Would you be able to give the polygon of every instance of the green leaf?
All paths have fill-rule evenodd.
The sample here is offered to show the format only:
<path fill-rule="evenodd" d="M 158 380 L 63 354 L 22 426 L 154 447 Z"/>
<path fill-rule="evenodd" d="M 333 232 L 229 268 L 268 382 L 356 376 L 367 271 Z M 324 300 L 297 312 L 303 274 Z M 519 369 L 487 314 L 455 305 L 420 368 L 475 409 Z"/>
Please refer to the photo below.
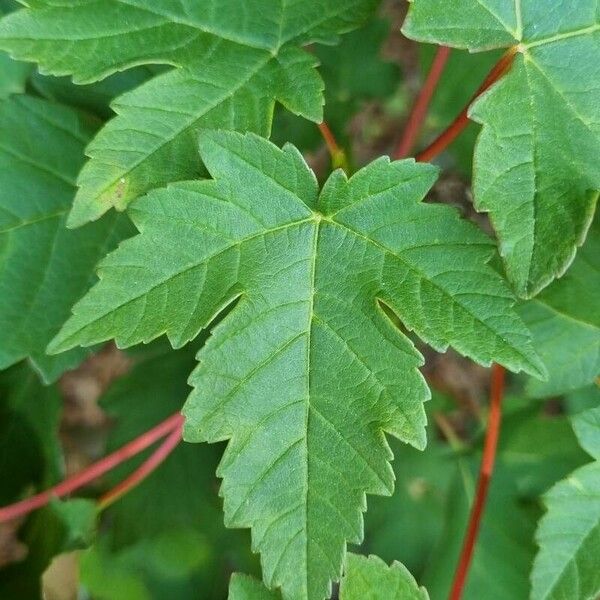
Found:
<path fill-rule="evenodd" d="M 73 227 L 97 218 L 113 206 L 122 209 L 136 196 L 168 182 L 191 178 L 203 173 L 195 148 L 198 131 L 204 128 L 223 128 L 269 134 L 274 103 L 279 101 L 291 111 L 314 121 L 322 120 L 322 80 L 315 69 L 316 59 L 297 46 L 313 41 L 331 42 L 369 17 L 378 0 L 352 0 L 343 4 L 336 0 L 287 3 L 276 0 L 252 0 L 241 6 L 238 0 L 183 0 L 101 0 L 67 4 L 54 0 L 45 0 L 4 19 L 0 25 L 0 46 L 17 57 L 38 62 L 44 73 L 73 76 L 75 83 L 89 83 L 138 64 L 162 63 L 177 67 L 117 99 L 113 106 L 118 116 L 107 124 L 87 150 L 92 160 L 85 166 L 78 180 L 80 187 L 69 222 Z"/>
<path fill-rule="evenodd" d="M 522 400 L 523 407 L 509 414 L 507 409 L 509 398 L 505 402 L 505 412 L 502 425 L 502 433 L 498 447 L 498 472 L 506 474 L 505 479 L 514 487 L 519 498 L 536 500 L 556 482 L 587 462 L 587 455 L 580 449 L 568 418 L 564 415 L 549 415 L 544 411 L 544 407 L 531 402 L 526 399 Z"/>
<path fill-rule="evenodd" d="M 584 411 L 576 415 L 572 419 L 572 424 L 576 435 L 582 448 L 596 460 L 600 460 L 600 406 Z"/>
<path fill-rule="evenodd" d="M 376 19 L 371 21 L 364 27 L 345 36 L 337 46 L 318 46 L 315 51 L 320 63 L 319 70 L 325 82 L 325 115 L 328 125 L 343 135 L 350 122 L 352 116 L 369 101 L 388 98 L 396 89 L 401 78 L 398 66 L 382 58 L 382 47 L 389 35 L 390 23 L 383 20 Z"/>
<path fill-rule="evenodd" d="M 535 560 L 532 572 L 532 600 L 556 600 L 566 598 L 570 600 L 585 600 L 597 598 L 600 593 L 600 569 L 598 569 L 598 557 L 600 553 L 600 462 L 594 462 L 578 469 L 564 480 L 555 485 L 545 497 L 547 512 L 540 522 L 536 535 L 540 550 Z M 596 428 L 595 437 L 600 436 L 600 429 Z"/>
<path fill-rule="evenodd" d="M 103 512 L 104 519 L 100 539 L 86 559 L 83 577 L 87 588 L 95 597 L 112 599 L 127 598 L 132 589 L 145 589 L 151 598 L 197 599 L 199 589 L 205 590 L 203 600 L 220 600 L 225 596 L 227 583 L 221 575 L 231 569 L 257 570 L 250 552 L 248 532 L 226 530 L 222 523 L 222 506 L 217 494 L 218 484 L 214 475 L 223 447 L 181 443 L 160 466 L 139 485 Z M 186 380 L 195 363 L 194 356 L 200 344 L 195 342 L 182 350 L 173 351 L 167 343 L 156 343 L 131 353 L 134 365 L 130 372 L 113 383 L 99 401 L 113 424 L 107 442 L 107 452 L 113 451 L 134 439 L 181 408 L 189 390 Z M 151 448 L 121 465 L 105 476 L 106 487 L 112 487 L 122 481 L 145 460 L 155 448 Z M 106 571 L 113 572 L 123 586 L 117 591 L 108 585 Z"/>
<path fill-rule="evenodd" d="M 530 590 L 529 576 L 536 549 L 534 538 L 536 525 L 540 516 L 539 495 L 574 469 L 584 464 L 587 458 L 578 445 L 567 418 L 562 415 L 549 415 L 541 406 L 525 399 L 508 396 L 504 401 L 502 429 L 493 476 L 484 513 L 463 596 L 467 600 L 499 600 L 528 598 Z M 453 454 L 448 451 L 438 467 L 453 476 L 452 484 L 443 497 L 446 503 L 445 525 L 436 543 L 431 544 L 433 550 L 426 561 L 424 570 L 410 569 L 426 587 L 433 599 L 447 598 L 455 572 L 475 492 L 483 442 L 483 435 L 475 448 L 467 448 Z M 431 503 L 413 516 L 420 523 L 437 519 L 438 507 Z M 388 517 L 390 521 L 397 517 L 391 512 Z"/>
<path fill-rule="evenodd" d="M 465 51 L 455 50 L 449 56 L 443 73 L 428 110 L 421 137 L 424 142 L 431 142 L 456 116 L 472 98 L 473 91 L 477 89 L 499 57 L 499 52 L 473 53 Z M 479 128 L 477 124 L 471 122 L 449 147 L 448 152 L 460 171 L 469 179 L 472 170 L 474 150 Z M 438 47 L 426 44 L 419 44 L 422 82 L 430 69 Z"/>
<path fill-rule="evenodd" d="M 3 100 L 16 93 L 22 93 L 25 88 L 25 84 L 31 70 L 31 66 L 25 63 L 13 60 L 6 53 L 0 52 L 0 100 Z"/>
<path fill-rule="evenodd" d="M 198 528 L 221 515 L 216 496 L 211 507 L 212 491 L 216 484 L 214 473 L 219 458 L 214 449 L 188 444 L 180 444 L 160 467 L 139 485 L 107 510 L 112 544 L 116 547 L 130 544 L 144 537 L 151 537 L 169 529 Z M 195 364 L 193 346 L 177 352 L 172 350 L 166 344 L 162 344 L 147 356 L 142 357 L 128 374 L 118 379 L 99 400 L 100 405 L 114 424 L 107 441 L 107 452 L 114 451 L 181 409 L 190 389 L 186 381 Z M 153 452 L 153 447 L 110 472 L 106 478 L 108 486 L 113 487 L 132 473 Z M 193 487 L 187 482 L 195 480 Z"/>
<path fill-rule="evenodd" d="M 86 85 L 78 85 L 73 83 L 69 77 L 59 77 L 45 76 L 36 71 L 30 78 L 30 86 L 43 98 L 97 115 L 101 120 L 107 120 L 114 116 L 114 112 L 110 107 L 111 102 L 118 96 L 141 85 L 153 77 L 166 71 L 168 67 L 161 65 L 146 65 L 129 69 L 123 72 L 118 72 L 100 81 Z"/>
<path fill-rule="evenodd" d="M 544 497 L 547 513 L 540 521 L 536 535 L 539 551 L 536 557 L 531 575 L 532 587 L 531 600 L 558 600 L 564 598 L 576 600 L 586 600 L 597 598 L 600 593 L 600 571 L 597 566 L 600 549 L 600 408 L 596 407 L 576 415 L 572 420 L 574 430 L 581 445 L 596 461 L 578 469 L 554 486 Z"/>
<path fill-rule="evenodd" d="M 232 566 L 226 562 L 224 551 L 221 564 L 216 553 L 228 549 L 212 547 L 209 536 L 205 536 L 195 527 L 185 528 L 176 527 L 165 529 L 160 533 L 141 537 L 134 543 L 121 547 L 112 547 L 109 535 L 101 535 L 97 543 L 80 555 L 81 584 L 94 600 L 163 600 L 167 598 L 182 600 L 222 600 L 226 591 L 226 582 L 223 574 Z M 196 487 L 201 483 L 194 481 L 189 484 Z M 111 526 L 109 518 L 105 525 Z"/>
<path fill-rule="evenodd" d="M 43 387 L 34 372 L 23 363 L 0 374 L 0 463 L 2 467 L 2 485 L 0 489 L 0 507 L 12 503 L 55 484 L 63 476 L 63 458 L 58 433 L 62 403 L 55 387 Z M 57 554 L 87 545 L 94 535 L 96 515 L 95 504 L 85 500 L 70 500 L 65 502 L 55 501 L 48 506 L 30 515 L 19 529 L 18 538 L 27 546 L 27 555 L 22 561 L 6 565 L 0 570 L 0 598 L 41 598 L 41 576 L 53 557 Z"/>
<path fill-rule="evenodd" d="M 595 383 L 570 393 L 564 397 L 563 402 L 566 412 L 572 415 L 576 415 L 578 413 L 597 406 L 600 405 L 600 386 Z"/>
<path fill-rule="evenodd" d="M 361 556 L 354 554 L 348 554 L 346 558 L 346 569 L 340 585 L 340 600 L 430 600 L 425 588 L 419 586 L 408 570 L 400 562 L 395 562 L 390 566 L 376 556 L 372 555 L 368 557 Z"/>
<path fill-rule="evenodd" d="M 239 573 L 234 573 L 231 578 L 230 583 L 228 600 L 276 600 L 281 597 L 276 593 L 267 590 L 261 582 L 249 576 Z"/>
<path fill-rule="evenodd" d="M 82 499 L 74 499 L 66 501 L 55 501 L 51 502 L 50 506 L 59 525 L 62 531 L 61 540 L 56 553 L 69 552 L 75 550 L 87 548 L 94 541 L 96 534 L 97 509 L 93 501 Z"/>
<path fill-rule="evenodd" d="M 434 435 L 430 435 L 426 452 L 421 452 L 392 439 L 390 444 L 394 455 L 393 468 L 396 481 L 394 494 L 390 497 L 375 497 L 369 500 L 369 510 L 365 517 L 365 542 L 360 546 L 361 553 L 377 555 L 387 562 L 399 560 L 417 577 L 429 563 L 432 551 L 443 526 L 447 491 L 453 472 L 453 465 L 450 460 L 449 449 Z M 438 399 L 434 391 L 432 400 L 426 404 L 428 422 L 431 421 L 432 407 Z"/>
<path fill-rule="evenodd" d="M 557 3 L 537 0 L 462 0 L 450 11 L 445 0 L 414 0 L 402 31 L 410 38 L 478 51 L 516 46 L 518 51 L 510 72 L 471 107 L 470 117 L 484 125 L 475 151 L 473 183 L 476 209 L 489 213 L 500 242 L 500 252 L 504 259 L 508 276 L 521 296 L 530 297 L 563 273 L 572 261 L 577 247 L 582 244 L 593 216 L 600 186 L 600 166 L 596 158 L 600 153 L 600 105 L 596 88 L 589 83 L 600 80 L 600 26 L 596 0 L 579 0 L 573 3 Z"/>
<path fill-rule="evenodd" d="M 361 541 L 364 493 L 390 494 L 394 484 L 389 451 L 381 430 L 421 449 L 425 444 L 423 401 L 430 395 L 417 369 L 423 360 L 406 336 L 395 328 L 379 305 L 381 301 L 424 340 L 441 351 L 450 344 L 481 363 L 500 362 L 512 369 L 538 373 L 541 366 L 530 346 L 528 333 L 511 309 L 512 297 L 500 278 L 487 264 L 494 246 L 475 226 L 459 219 L 453 208 L 419 202 L 436 177 L 436 169 L 429 165 L 379 159 L 348 180 L 340 170 L 333 174 L 319 196 L 316 179 L 296 149 L 287 145 L 283 150 L 252 134 L 215 132 L 202 135 L 202 156 L 215 180 L 186 182 L 156 191 L 132 205 L 130 213 L 142 234 L 124 243 L 100 265 L 100 282 L 74 309 L 74 314 L 51 345 L 53 352 L 114 337 L 121 347 L 152 339 L 165 333 L 176 347 L 192 339 L 224 309 L 238 302 L 199 354 L 200 364 L 190 379 L 195 388 L 186 405 L 186 438 L 192 441 L 231 441 L 219 468 L 228 527 L 253 527 L 254 548 L 262 553 L 264 578 L 269 587 L 281 586 L 285 598 L 324 598 L 331 579 L 339 577 L 345 541 Z"/>
<path fill-rule="evenodd" d="M 501 600 L 526 598 L 529 590 L 528 576 L 535 551 L 533 538 L 538 511 L 534 511 L 522 500 L 518 498 L 510 478 L 499 470 L 495 470 L 463 597 L 467 600 Z M 475 492 L 480 456 L 475 455 L 458 462 L 454 469 L 454 480 L 447 497 L 445 526 L 433 551 L 426 569 L 420 579 L 433 599 L 447 598 L 456 570 Z"/>
<path fill-rule="evenodd" d="M 325 85 L 324 119 L 338 140 L 348 147 L 348 131 L 353 116 L 370 102 L 386 100 L 397 89 L 401 76 L 398 66 L 383 57 L 383 46 L 389 36 L 390 23 L 386 20 L 376 18 L 369 21 L 365 26 L 344 36 L 339 44 L 334 46 L 326 45 L 314 46 L 314 52 L 320 63 L 319 70 Z M 311 123 L 287 111 L 277 110 L 274 117 L 272 140 L 277 144 L 294 143 L 301 151 L 318 149 L 323 143 L 323 139 L 318 129 Z"/>
<path fill-rule="evenodd" d="M 61 411 L 61 399 L 55 387 L 44 387 L 31 369 L 24 363 L 0 373 L 0 454 L 2 458 L 3 484 L 0 490 L 0 505 L 5 505 L 22 496 L 32 487 L 39 490 L 50 486 L 61 476 L 62 470 L 61 460 L 62 452 L 57 435 Z"/>
<path fill-rule="evenodd" d="M 25 88 L 25 84 L 31 71 L 31 65 L 21 62 L 13 60 L 5 52 L 0 52 L 0 100 L 5 99 L 12 94 L 17 93 L 22 93 Z M 0 2 L 0 17 L 13 9 L 12 3 L 4 2 Z"/>
<path fill-rule="evenodd" d="M 547 368 L 550 377 L 544 382 L 532 379 L 527 382 L 526 390 L 531 397 L 547 397 L 561 394 L 590 385 L 600 373 L 600 304 L 597 297 L 600 286 L 600 219 L 596 218 L 588 235 L 586 242 L 572 265 L 564 276 L 542 292 L 534 299 L 525 303 L 518 308 L 519 313 L 532 332 L 535 347 Z"/>
<path fill-rule="evenodd" d="M 394 561 L 390 567 L 379 558 L 373 555 L 366 557 L 353 554 L 347 554 L 345 562 L 345 573 L 341 580 L 339 600 L 430 600 L 425 588 L 419 586 L 408 570 L 401 563 Z M 276 600 L 279 595 L 266 589 L 262 583 L 253 578 L 236 572 L 231 578 L 229 594 L 229 600 Z"/>
<path fill-rule="evenodd" d="M 67 318 L 72 304 L 82 296 L 95 279 L 93 270 L 97 262 L 132 230 L 126 217 L 113 215 L 79 231 L 67 231 L 65 221 L 74 195 L 76 174 L 83 161 L 83 149 L 92 129 L 82 115 L 66 108 L 26 96 L 18 96 L 0 103 L 0 332 L 0 370 L 28 357 L 46 381 L 53 381 L 64 371 L 75 366 L 89 353 L 78 349 L 55 358 L 45 355 L 45 347 Z"/>

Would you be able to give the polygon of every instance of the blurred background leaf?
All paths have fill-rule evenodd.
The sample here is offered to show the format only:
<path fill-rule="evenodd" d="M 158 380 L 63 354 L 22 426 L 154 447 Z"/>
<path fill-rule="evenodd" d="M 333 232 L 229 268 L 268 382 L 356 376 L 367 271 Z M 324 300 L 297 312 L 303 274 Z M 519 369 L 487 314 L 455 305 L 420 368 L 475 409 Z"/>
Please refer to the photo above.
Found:
<path fill-rule="evenodd" d="M 0 471 L 2 478 L 0 489 L 0 505 L 6 505 L 47 488 L 63 478 L 62 452 L 58 434 L 62 402 L 56 386 L 42 387 L 37 375 L 26 364 L 22 363 L 0 374 Z M 86 546 L 93 539 L 96 513 L 94 504 L 85 500 L 71 500 L 63 502 L 55 501 L 43 509 L 15 522 L 0 525 L 0 599 L 39 600 L 41 596 L 41 576 L 53 557 L 59 553 Z"/>

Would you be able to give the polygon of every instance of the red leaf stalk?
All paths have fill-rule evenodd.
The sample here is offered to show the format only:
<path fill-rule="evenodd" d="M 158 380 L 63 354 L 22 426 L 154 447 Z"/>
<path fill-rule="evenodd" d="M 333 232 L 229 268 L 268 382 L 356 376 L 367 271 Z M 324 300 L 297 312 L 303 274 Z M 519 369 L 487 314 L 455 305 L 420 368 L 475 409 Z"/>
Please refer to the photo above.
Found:
<path fill-rule="evenodd" d="M 443 72 L 451 52 L 451 48 L 444 46 L 440 46 L 437 50 L 429 72 L 417 97 L 413 106 L 401 139 L 393 155 L 394 159 L 401 159 L 406 157 L 410 154 L 424 121 L 432 98 Z"/>
<path fill-rule="evenodd" d="M 183 421 L 183 416 L 177 412 L 158 425 L 147 431 L 134 440 L 80 472 L 49 489 L 34 496 L 0 509 L 0 523 L 7 522 L 27 514 L 48 504 L 52 499 L 63 497 L 90 483 L 96 479 L 125 461 L 141 452 L 157 441 L 176 430 L 180 432 Z"/>
<path fill-rule="evenodd" d="M 460 557 L 450 594 L 448 600 L 460 600 L 462 595 L 468 571 L 473 554 L 486 501 L 489 486 L 494 466 L 501 421 L 501 407 L 504 390 L 505 370 L 501 365 L 493 364 L 492 369 L 490 396 L 490 408 L 482 458 L 474 503 L 472 507 Z"/>
<path fill-rule="evenodd" d="M 317 125 L 324 140 L 331 158 L 331 162 L 334 169 L 339 168 L 343 169 L 345 172 L 349 172 L 349 166 L 345 151 L 343 149 L 338 143 L 333 133 L 325 121 Z"/>
<path fill-rule="evenodd" d="M 144 463 L 130 475 L 112 489 L 106 493 L 99 499 L 98 506 L 99 510 L 103 510 L 115 502 L 130 491 L 136 487 L 161 465 L 182 440 L 182 423 L 169 433 L 162 443 Z"/>
<path fill-rule="evenodd" d="M 469 122 L 468 115 L 468 110 L 473 101 L 489 88 L 505 74 L 509 71 L 517 51 L 517 47 L 511 47 L 501 58 L 491 70 L 480 87 L 477 90 L 469 102 L 445 131 L 440 134 L 428 147 L 416 156 L 416 160 L 423 162 L 428 162 L 437 156 L 459 135 Z"/>

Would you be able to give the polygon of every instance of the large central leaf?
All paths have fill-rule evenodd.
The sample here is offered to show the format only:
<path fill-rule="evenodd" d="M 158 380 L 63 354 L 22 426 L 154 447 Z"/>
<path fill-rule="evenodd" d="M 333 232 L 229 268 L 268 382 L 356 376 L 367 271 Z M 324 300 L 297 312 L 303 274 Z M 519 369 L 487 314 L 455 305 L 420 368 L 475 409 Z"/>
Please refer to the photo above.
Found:
<path fill-rule="evenodd" d="M 161 63 L 178 67 L 119 97 L 112 105 L 118 116 L 106 126 L 87 149 L 92 160 L 84 167 L 78 182 L 80 187 L 69 221 L 74 226 L 99 217 L 112 206 L 122 208 L 140 194 L 171 181 L 195 177 L 203 172 L 196 148 L 197 131 L 202 128 L 226 128 L 269 135 L 275 100 L 279 101 L 291 111 L 315 121 L 322 120 L 322 80 L 314 68 L 317 60 L 298 46 L 311 41 L 334 41 L 339 34 L 359 25 L 370 13 L 379 0 L 352 0 L 342 3 L 337 0 L 88 0 L 82 1 L 42 0 L 4 19 L 0 25 L 0 46 L 19 58 L 38 62 L 42 71 L 55 75 L 72 75 L 76 83 L 88 83 L 135 65 Z"/>
<path fill-rule="evenodd" d="M 228 527 L 252 527 L 254 547 L 262 553 L 264 579 L 270 587 L 281 586 L 285 598 L 322 599 L 328 592 L 330 580 L 339 577 L 346 541 L 361 541 L 365 493 L 390 494 L 394 485 L 383 430 L 420 449 L 425 446 L 425 416 L 422 405 L 429 392 L 417 368 L 423 360 L 410 341 L 389 320 L 382 303 L 429 344 L 442 351 L 449 345 L 484 364 L 494 361 L 538 375 L 542 367 L 530 346 L 529 334 L 512 309 L 512 296 L 498 275 L 486 265 L 494 246 L 476 227 L 459 219 L 453 208 L 419 203 L 436 178 L 436 169 L 429 165 L 379 159 L 348 180 L 340 170 L 333 174 L 319 195 L 316 179 L 294 146 L 280 148 L 254 135 L 222 132 L 202 134 L 201 156 L 215 180 L 180 183 L 154 192 L 131 206 L 130 213 L 141 233 L 121 246 L 101 264 L 99 284 L 74 308 L 74 313 L 52 345 L 54 351 L 115 337 L 119 345 L 131 345 L 166 333 L 175 345 L 183 345 L 233 302 L 238 302 L 199 353 L 200 364 L 190 379 L 195 387 L 186 405 L 186 439 L 193 441 L 231 440 L 219 469 Z"/>
<path fill-rule="evenodd" d="M 470 116 L 484 125 L 474 157 L 474 192 L 476 208 L 489 213 L 498 236 L 508 275 L 520 295 L 532 296 L 566 270 L 583 240 L 592 219 L 600 187 L 600 86 L 600 6 L 596 0 L 460 0 L 449 10 L 447 0 L 414 0 L 403 31 L 412 38 L 480 51 L 493 48 L 514 47 L 516 55 L 510 72 L 471 108 Z"/>

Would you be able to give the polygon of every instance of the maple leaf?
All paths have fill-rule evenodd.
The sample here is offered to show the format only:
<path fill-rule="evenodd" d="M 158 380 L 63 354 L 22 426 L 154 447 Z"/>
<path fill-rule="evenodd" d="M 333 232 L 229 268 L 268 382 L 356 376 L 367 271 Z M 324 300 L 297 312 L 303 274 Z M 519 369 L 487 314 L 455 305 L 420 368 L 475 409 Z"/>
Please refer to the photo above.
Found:
<path fill-rule="evenodd" d="M 600 593 L 600 573 L 597 560 L 600 550 L 600 406 L 576 415 L 573 419 L 573 427 L 581 445 L 595 460 L 571 473 L 567 478 L 555 484 L 544 497 L 547 513 L 540 520 L 536 534 L 536 540 L 540 548 L 531 573 L 532 589 L 531 600 L 558 600 L 562 598 L 597 598 Z"/>
<path fill-rule="evenodd" d="M 470 107 L 470 117 L 484 125 L 475 150 L 473 183 L 476 209 L 489 213 L 500 242 L 500 253 L 504 259 L 508 276 L 520 296 L 531 297 L 565 271 L 575 256 L 576 248 L 583 243 L 594 213 L 600 187 L 600 105 L 598 98 L 600 75 L 600 16 L 596 0 L 580 0 L 558 3 L 536 0 L 459 0 L 450 11 L 446 0 L 414 0 L 402 31 L 410 38 L 478 51 L 513 46 L 517 52 L 510 72 Z"/>
<path fill-rule="evenodd" d="M 315 69 L 316 59 L 298 47 L 312 41 L 333 43 L 339 34 L 359 26 L 372 12 L 379 0 L 315 0 L 291 3 L 280 0 L 181 0 L 98 0 L 76 3 L 45 0 L 6 17 L 0 24 L 0 46 L 17 58 L 38 62 L 42 71 L 54 75 L 72 75 L 76 83 L 89 83 L 138 64 L 161 63 L 177 67 L 116 98 L 112 106 L 118 115 L 105 126 L 88 148 L 89 160 L 78 178 L 79 190 L 68 222 L 72 227 L 97 218 L 113 206 L 122 209 L 138 195 L 172 181 L 196 177 L 204 172 L 196 150 L 197 132 L 202 128 L 225 128 L 269 135 L 275 100 L 293 112 L 317 122 L 322 120 L 322 80 Z"/>
<path fill-rule="evenodd" d="M 344 576 L 341 581 L 340 590 L 340 600 L 360 600 L 367 598 L 374 600 L 429 600 L 429 596 L 425 588 L 419 587 L 414 578 L 404 565 L 396 561 L 389 566 L 377 556 L 371 555 L 367 557 L 349 553 L 346 559 L 346 567 Z"/>
<path fill-rule="evenodd" d="M 384 305 L 425 341 L 441 352 L 450 345 L 481 363 L 500 362 L 510 368 L 540 375 L 544 368 L 530 346 L 529 333 L 511 307 L 514 299 L 498 274 L 486 264 L 495 249 L 489 238 L 449 207 L 419 202 L 436 179 L 437 168 L 410 160 L 391 163 L 387 157 L 375 161 L 348 180 L 341 170 L 333 173 L 319 195 L 316 178 L 293 145 L 281 149 L 252 134 L 205 132 L 201 138 L 201 155 L 214 180 L 182 182 L 154 192 L 133 204 L 128 212 L 141 232 L 100 263 L 100 282 L 73 308 L 74 313 L 50 346 L 53 352 L 114 338 L 121 347 L 146 341 L 166 333 L 174 346 L 184 345 L 226 308 L 235 305 L 199 353 L 200 364 L 190 379 L 195 388 L 185 405 L 185 437 L 191 441 L 231 440 L 219 468 L 228 527 L 252 527 L 254 548 L 262 553 L 264 579 L 270 587 L 282 586 L 284 598 L 324 598 L 331 579 L 339 577 L 346 541 L 360 542 L 365 493 L 391 494 L 394 478 L 389 463 L 391 455 L 383 430 L 420 449 L 425 446 L 425 416 L 422 404 L 430 394 L 418 369 L 423 360 L 408 338 L 393 325 L 380 305 Z"/>
<path fill-rule="evenodd" d="M 93 270 L 98 260 L 115 247 L 117 243 L 131 232 L 131 226 L 125 216 L 112 215 L 78 231 L 67 231 L 65 223 L 75 191 L 76 174 L 84 159 L 83 151 L 93 129 L 81 114 L 68 108 L 26 96 L 17 96 L 0 102 L 0 333 L 0 370 L 28 357 L 46 381 L 53 381 L 66 370 L 75 366 L 89 353 L 79 349 L 57 357 L 46 356 L 45 348 L 67 318 L 72 304 L 81 297 L 95 280 Z"/>
<path fill-rule="evenodd" d="M 228 600 L 280 600 L 280 595 L 265 588 L 263 583 L 250 576 L 240 573 L 233 573 L 230 580 Z"/>
<path fill-rule="evenodd" d="M 371 555 L 367 557 L 354 554 L 348 554 L 345 563 L 345 572 L 341 582 L 339 596 L 340 600 L 363 600 L 367 597 L 371 600 L 429 600 L 429 596 L 424 587 L 419 587 L 412 575 L 402 564 L 396 561 L 389 566 L 377 556 Z M 276 600 L 281 596 L 266 589 L 263 584 L 251 577 L 235 572 L 231 577 L 228 600 Z"/>
<path fill-rule="evenodd" d="M 596 217 L 584 245 L 566 274 L 543 291 L 535 298 L 519 306 L 518 311 L 533 334 L 534 345 L 549 374 L 548 381 L 529 379 L 526 390 L 531 397 L 544 397 L 555 396 L 590 385 L 600 373 L 600 304 L 597 299 L 600 288 L 600 219 Z"/>

